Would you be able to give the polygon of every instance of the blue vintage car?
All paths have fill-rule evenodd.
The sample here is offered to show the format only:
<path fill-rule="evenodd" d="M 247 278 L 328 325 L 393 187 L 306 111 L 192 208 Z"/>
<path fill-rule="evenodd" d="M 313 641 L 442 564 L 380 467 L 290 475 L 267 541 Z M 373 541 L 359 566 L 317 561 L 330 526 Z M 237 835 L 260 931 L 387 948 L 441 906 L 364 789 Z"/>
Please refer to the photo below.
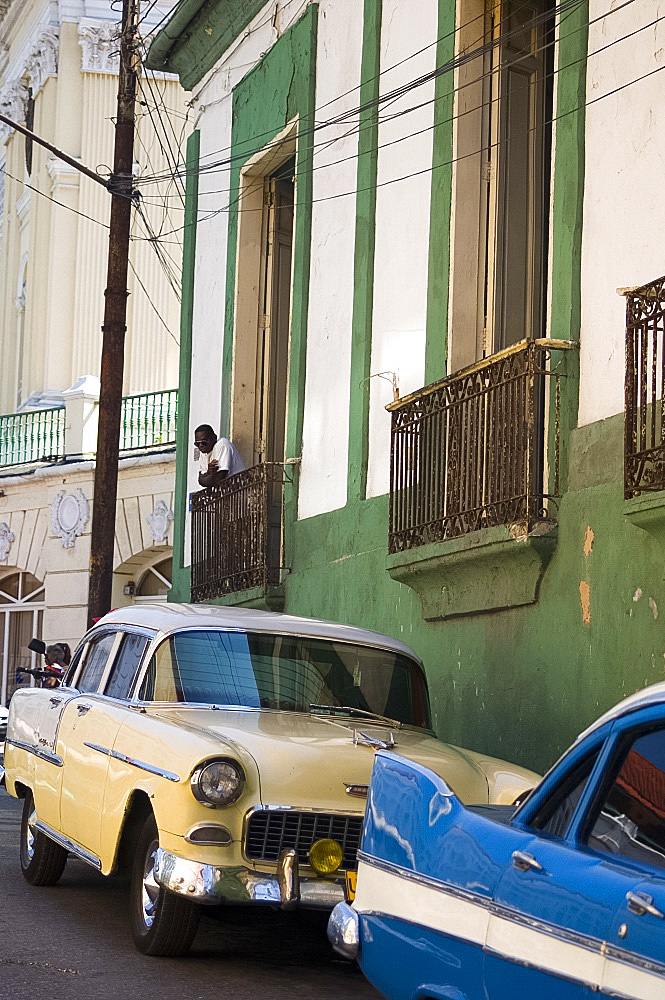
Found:
<path fill-rule="evenodd" d="M 362 837 L 355 901 L 337 905 L 330 919 L 328 936 L 338 952 L 358 959 L 367 978 L 390 1000 L 547 1000 L 569 1000 L 602 996 L 656 1000 L 665 999 L 665 684 L 657 684 L 628 698 L 586 730 L 517 810 L 499 806 L 464 806 L 441 778 L 425 768 L 384 750 L 376 755 Z"/>

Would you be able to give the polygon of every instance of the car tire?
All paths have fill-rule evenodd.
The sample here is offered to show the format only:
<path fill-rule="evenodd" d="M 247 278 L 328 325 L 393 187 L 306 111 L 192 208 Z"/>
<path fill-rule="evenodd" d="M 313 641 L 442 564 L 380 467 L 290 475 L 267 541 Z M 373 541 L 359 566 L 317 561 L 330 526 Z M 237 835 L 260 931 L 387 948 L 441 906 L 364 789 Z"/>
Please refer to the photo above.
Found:
<path fill-rule="evenodd" d="M 146 820 L 139 838 L 133 866 L 130 897 L 130 916 L 133 941 L 139 951 L 149 956 L 180 956 L 187 953 L 195 936 L 200 918 L 200 906 L 160 887 L 153 876 L 156 853 L 159 843 L 155 819 L 151 814 Z"/>
<path fill-rule="evenodd" d="M 49 886 L 57 884 L 64 870 L 69 853 L 41 832 L 35 829 L 37 818 L 32 792 L 28 791 L 25 796 L 22 815 L 20 839 L 20 860 L 22 873 L 30 884 L 38 886 Z"/>

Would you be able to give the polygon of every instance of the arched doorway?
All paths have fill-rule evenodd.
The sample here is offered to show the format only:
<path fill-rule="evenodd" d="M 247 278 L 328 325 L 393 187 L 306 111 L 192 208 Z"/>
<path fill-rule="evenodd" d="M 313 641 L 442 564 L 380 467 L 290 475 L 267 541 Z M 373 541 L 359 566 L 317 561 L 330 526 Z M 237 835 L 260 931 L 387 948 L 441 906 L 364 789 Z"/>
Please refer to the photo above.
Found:
<path fill-rule="evenodd" d="M 168 593 L 171 588 L 172 572 L 172 558 L 170 557 L 147 568 L 137 583 L 134 599 L 134 603 L 150 603 L 166 601 Z"/>
<path fill-rule="evenodd" d="M 19 685 L 16 676 L 17 668 L 37 665 L 37 655 L 27 649 L 27 645 L 32 637 L 41 635 L 43 613 L 45 606 L 44 584 L 29 573 L 13 570 L 0 577 L 0 704 L 6 705 L 14 691 Z"/>

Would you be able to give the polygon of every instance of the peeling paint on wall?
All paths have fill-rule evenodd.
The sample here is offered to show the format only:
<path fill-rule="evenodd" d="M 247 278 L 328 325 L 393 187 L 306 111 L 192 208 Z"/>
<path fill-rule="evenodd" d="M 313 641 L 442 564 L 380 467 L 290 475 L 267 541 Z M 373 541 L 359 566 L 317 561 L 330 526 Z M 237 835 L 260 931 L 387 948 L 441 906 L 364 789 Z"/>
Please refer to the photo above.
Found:
<path fill-rule="evenodd" d="M 583 547 L 584 554 L 587 558 L 591 553 L 593 544 L 595 536 L 594 532 L 591 527 L 587 525 L 584 542 L 584 549 Z"/>
<path fill-rule="evenodd" d="M 580 599 L 582 611 L 582 620 L 585 625 L 590 625 L 591 618 L 590 607 L 590 586 L 588 582 L 584 580 L 580 582 L 579 587 Z"/>
<path fill-rule="evenodd" d="M 638 602 L 643 595 L 643 592 L 641 588 L 638 587 L 635 591 L 632 598 L 633 602 Z"/>
<path fill-rule="evenodd" d="M 658 607 L 656 602 L 651 596 L 649 599 L 649 606 L 652 612 L 654 620 L 657 620 L 658 616 Z"/>

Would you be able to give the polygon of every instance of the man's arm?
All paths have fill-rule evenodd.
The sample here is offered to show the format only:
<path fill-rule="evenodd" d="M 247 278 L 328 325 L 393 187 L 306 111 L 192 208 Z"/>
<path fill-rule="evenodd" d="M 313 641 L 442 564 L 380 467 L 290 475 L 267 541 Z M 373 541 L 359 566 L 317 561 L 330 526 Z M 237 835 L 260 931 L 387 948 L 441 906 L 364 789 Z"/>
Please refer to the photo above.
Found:
<path fill-rule="evenodd" d="M 228 475 L 228 469 L 219 470 L 217 460 L 211 459 L 208 465 L 208 469 L 205 473 L 199 472 L 198 481 L 200 486 L 205 487 L 209 487 L 220 484 Z"/>

